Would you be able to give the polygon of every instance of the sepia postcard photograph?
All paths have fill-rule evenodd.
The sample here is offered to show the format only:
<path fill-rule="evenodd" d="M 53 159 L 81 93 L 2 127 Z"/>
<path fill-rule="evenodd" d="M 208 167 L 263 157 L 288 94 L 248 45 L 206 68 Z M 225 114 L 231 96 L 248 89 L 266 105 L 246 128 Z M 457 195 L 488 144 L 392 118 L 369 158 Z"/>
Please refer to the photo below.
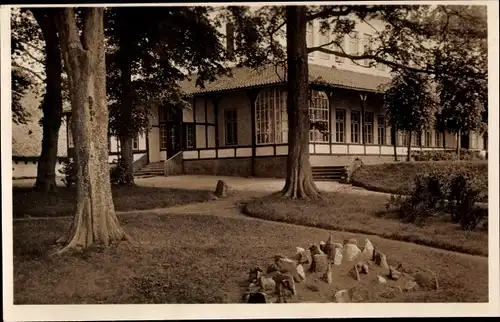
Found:
<path fill-rule="evenodd" d="M 0 6 L 2 232 L 4 321 L 131 320 L 150 319 L 500 316 L 499 267 L 498 138 L 498 2 L 492 1 L 366 1 L 279 2 L 32 4 Z"/>

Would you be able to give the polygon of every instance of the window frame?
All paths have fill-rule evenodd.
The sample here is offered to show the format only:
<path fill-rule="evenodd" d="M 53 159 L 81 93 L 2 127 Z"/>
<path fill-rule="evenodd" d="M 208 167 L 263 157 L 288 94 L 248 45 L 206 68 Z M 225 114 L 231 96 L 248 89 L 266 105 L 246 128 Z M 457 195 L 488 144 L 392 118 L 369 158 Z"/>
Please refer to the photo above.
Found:
<path fill-rule="evenodd" d="M 196 147 L 196 127 L 194 122 L 186 122 L 188 123 L 184 123 L 184 148 L 187 149 L 195 149 Z M 191 129 L 192 139 L 193 140 L 189 139 Z M 190 140 L 191 142 L 192 141 L 192 145 L 189 144 Z"/>
<path fill-rule="evenodd" d="M 379 114 L 378 116 L 377 114 L 377 136 L 378 144 L 381 145 L 387 145 L 387 128 L 386 119 L 385 115 L 383 115 Z"/>
<path fill-rule="evenodd" d="M 346 143 L 346 130 L 345 126 L 346 122 L 346 110 L 344 109 L 335 109 L 335 142 L 338 143 Z M 341 112 L 342 117 L 341 119 L 337 116 L 339 116 L 338 112 Z M 342 125 L 342 130 L 341 132 L 338 125 Z M 342 140 L 338 140 L 340 135 L 342 136 Z M 338 121 L 341 120 L 341 122 Z"/>
<path fill-rule="evenodd" d="M 255 129 L 254 127 L 256 145 L 263 145 L 288 144 L 288 125 L 287 102 L 287 92 L 285 88 L 281 87 L 269 87 L 260 91 L 256 99 L 253 107 L 255 112 Z M 267 136 L 266 140 L 262 139 Z"/>
<path fill-rule="evenodd" d="M 350 139 L 351 137 L 350 143 L 355 144 L 361 144 L 361 111 L 357 110 L 351 110 L 350 112 L 351 116 L 350 123 L 351 132 Z M 353 123 L 353 115 L 357 115 L 357 121 Z M 353 139 L 357 137 L 357 141 Z M 355 128 L 357 128 L 357 131 L 354 131 Z"/>
<path fill-rule="evenodd" d="M 235 108 L 226 108 L 223 112 L 224 134 L 224 140 L 225 146 L 231 146 L 238 145 L 238 135 L 237 114 L 237 109 Z M 232 126 L 233 135 L 231 143 L 229 140 L 228 130 L 228 126 Z M 228 121 L 227 115 L 228 117 L 228 113 L 234 113 L 234 119 L 229 119 Z"/>
<path fill-rule="evenodd" d="M 310 122 L 318 122 L 326 123 L 327 130 L 327 134 L 322 133 L 317 129 L 309 129 L 309 142 L 314 143 L 328 143 L 329 141 L 328 133 L 330 132 L 330 114 L 329 99 L 327 94 L 323 91 L 311 90 L 310 93 L 309 108 L 309 118 Z M 322 139 L 317 140 L 317 137 L 322 137 Z M 318 119 L 315 116 L 320 115 Z"/>
<path fill-rule="evenodd" d="M 366 144 L 373 144 L 374 128 L 373 129 L 374 117 L 374 113 L 369 111 L 364 111 L 363 120 L 363 143 Z M 371 117 L 366 117 L 369 116 Z"/>

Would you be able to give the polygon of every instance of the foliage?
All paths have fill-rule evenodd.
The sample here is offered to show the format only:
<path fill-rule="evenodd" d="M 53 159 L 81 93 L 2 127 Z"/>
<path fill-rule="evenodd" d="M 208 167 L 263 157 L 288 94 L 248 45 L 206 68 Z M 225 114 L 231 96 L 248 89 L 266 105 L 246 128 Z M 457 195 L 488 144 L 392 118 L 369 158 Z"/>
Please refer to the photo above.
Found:
<path fill-rule="evenodd" d="M 432 151 L 413 151 L 412 156 L 415 161 L 444 161 L 459 160 L 457 159 L 470 161 L 477 160 L 485 160 L 486 157 L 481 154 L 480 151 L 476 151 L 465 149 L 461 149 L 460 156 L 457 155 L 456 151 L 447 150 L 447 151 L 440 150 Z"/>
<path fill-rule="evenodd" d="M 120 159 L 117 164 L 110 169 L 110 180 L 111 184 L 121 185 L 129 183 L 127 179 L 126 168 L 123 164 L 123 161 Z"/>
<path fill-rule="evenodd" d="M 400 130 L 409 132 L 420 131 L 430 127 L 434 120 L 434 116 L 437 105 L 437 99 L 431 85 L 431 79 L 426 74 L 409 72 L 402 72 L 395 76 L 392 80 L 390 87 L 385 91 L 384 104 L 390 124 Z"/>
<path fill-rule="evenodd" d="M 209 19 L 210 7 L 152 7 L 124 8 L 117 7 L 106 10 L 105 27 L 107 41 L 108 99 L 110 103 L 110 135 L 133 137 L 148 130 L 151 107 L 166 104 L 184 107 L 188 105 L 188 98 L 182 91 L 178 83 L 196 73 L 196 84 L 201 87 L 207 81 L 213 81 L 217 75 L 228 72 L 224 65 L 225 57 L 225 50 L 220 40 L 221 36 Z"/>
<path fill-rule="evenodd" d="M 460 224 L 461 228 L 465 230 L 471 230 L 477 227 L 480 221 L 487 217 L 487 208 L 481 207 L 475 204 L 484 197 L 480 194 L 482 193 L 481 184 L 473 173 L 465 169 L 451 166 L 436 170 L 429 173 L 423 173 L 416 176 L 411 190 L 409 195 L 391 195 L 387 208 L 395 207 L 400 217 L 410 222 L 418 222 L 423 224 L 428 218 L 442 212 L 450 213 L 452 221 Z"/>
<path fill-rule="evenodd" d="M 64 184 L 68 187 L 73 187 L 76 185 L 77 175 L 77 167 L 75 162 L 71 161 L 64 161 L 63 163 L 63 167 L 59 171 L 64 177 L 62 180 Z"/>

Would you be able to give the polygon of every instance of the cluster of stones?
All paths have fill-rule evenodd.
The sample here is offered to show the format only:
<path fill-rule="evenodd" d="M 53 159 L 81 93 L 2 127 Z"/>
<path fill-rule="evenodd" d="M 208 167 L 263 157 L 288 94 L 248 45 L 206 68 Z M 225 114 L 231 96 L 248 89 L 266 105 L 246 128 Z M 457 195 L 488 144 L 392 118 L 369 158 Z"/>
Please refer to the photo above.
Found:
<path fill-rule="evenodd" d="M 353 266 L 349 271 L 349 276 L 360 282 L 363 275 L 369 275 L 374 264 L 384 269 L 386 274 L 376 275 L 376 281 L 380 284 L 386 284 L 388 279 L 394 281 L 403 280 L 403 287 L 398 286 L 399 292 L 409 292 L 421 288 L 437 290 L 439 286 L 436 276 L 419 273 L 412 277 L 402 272 L 402 265 L 395 267 L 388 265 L 387 256 L 375 249 L 372 243 L 367 238 L 362 251 L 358 246 L 357 239 L 344 240 L 343 243 L 334 242 L 331 235 L 326 242 L 320 242 L 319 246 L 314 244 L 307 249 L 296 247 L 296 259 L 291 259 L 281 255 L 275 256 L 275 261 L 267 268 L 266 272 L 257 267 L 250 270 L 248 282 L 250 283 L 244 297 L 244 302 L 251 303 L 287 303 L 292 297 L 297 295 L 296 283 L 301 283 L 306 280 L 306 271 L 303 265 L 309 264 L 309 273 L 319 273 L 324 283 L 333 284 L 333 274 L 335 267 L 346 263 Z M 339 303 L 351 302 L 352 294 L 348 289 L 336 291 L 333 295 L 333 301 Z"/>

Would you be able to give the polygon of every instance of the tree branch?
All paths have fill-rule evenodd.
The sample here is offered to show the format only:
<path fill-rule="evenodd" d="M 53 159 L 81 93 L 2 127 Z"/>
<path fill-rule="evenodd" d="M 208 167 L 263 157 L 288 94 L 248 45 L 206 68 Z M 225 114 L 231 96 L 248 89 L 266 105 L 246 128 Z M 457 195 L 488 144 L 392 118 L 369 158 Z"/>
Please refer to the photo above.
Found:
<path fill-rule="evenodd" d="M 339 46 L 342 51 L 338 51 L 325 48 L 323 47 L 333 44 L 331 42 L 320 46 L 312 47 L 308 47 L 307 52 L 309 53 L 317 51 L 349 59 L 353 61 L 361 60 L 366 59 L 371 59 L 379 63 L 382 63 L 390 67 L 398 69 L 403 69 L 414 72 L 420 72 L 430 74 L 442 73 L 444 72 L 439 70 L 428 68 L 423 68 L 411 67 L 403 64 L 390 61 L 382 58 L 377 55 L 367 54 L 359 55 L 355 55 L 347 54 L 341 46 Z M 486 77 L 486 73 L 466 73 L 465 76 L 467 76 L 476 79 L 483 79 Z M 450 76 L 457 76 L 451 73 Z M 464 74 L 461 74 L 463 78 Z"/>
<path fill-rule="evenodd" d="M 12 65 L 15 67 L 22 69 L 25 71 L 27 71 L 39 79 L 43 82 L 45 82 L 45 79 L 38 73 L 32 70 L 31 69 L 24 66 L 20 65 L 17 63 L 13 61 L 12 60 Z"/>
<path fill-rule="evenodd" d="M 45 62 L 38 58 L 37 58 L 27 50 L 26 49 L 23 53 L 27 54 L 30 58 L 37 62 L 41 64 L 45 64 Z"/>
<path fill-rule="evenodd" d="M 38 51 L 43 53 L 44 51 L 45 50 L 28 42 L 26 42 L 22 40 L 18 40 L 18 42 L 22 44 L 30 47 Z"/>
<path fill-rule="evenodd" d="M 307 22 L 312 21 L 316 19 L 328 18 L 333 17 L 338 17 L 345 16 L 352 12 L 351 6 L 347 8 L 347 9 L 339 11 L 335 10 L 331 8 L 327 10 L 323 10 L 314 14 L 309 14 L 305 17 Z"/>

